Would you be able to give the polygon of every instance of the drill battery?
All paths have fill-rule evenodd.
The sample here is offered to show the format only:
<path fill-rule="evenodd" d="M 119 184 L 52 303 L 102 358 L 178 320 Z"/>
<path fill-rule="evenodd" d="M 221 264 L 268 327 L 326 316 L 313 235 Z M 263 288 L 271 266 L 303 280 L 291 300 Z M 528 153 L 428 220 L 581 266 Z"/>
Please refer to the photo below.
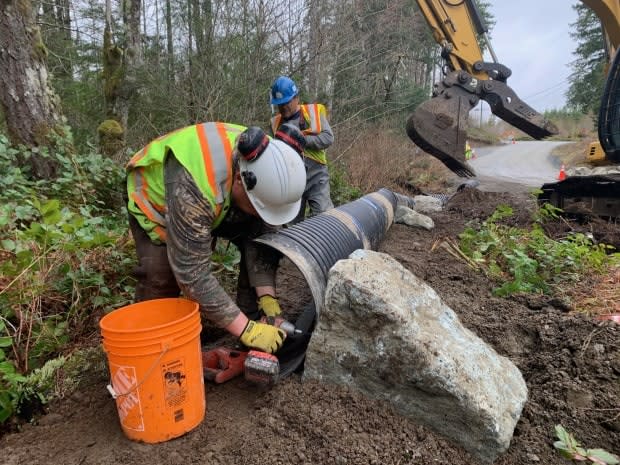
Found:
<path fill-rule="evenodd" d="M 274 385 L 278 380 L 279 372 L 280 370 L 278 358 L 274 355 L 259 351 L 253 350 L 248 352 L 244 362 L 244 378 L 248 381 L 263 385 Z"/>

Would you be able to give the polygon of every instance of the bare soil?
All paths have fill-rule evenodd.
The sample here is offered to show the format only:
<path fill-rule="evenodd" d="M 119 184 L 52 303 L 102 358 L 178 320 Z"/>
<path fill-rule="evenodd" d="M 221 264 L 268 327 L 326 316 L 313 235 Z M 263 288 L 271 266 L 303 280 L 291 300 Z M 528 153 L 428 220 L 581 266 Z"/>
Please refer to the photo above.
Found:
<path fill-rule="evenodd" d="M 106 373 L 102 370 L 88 373 L 88 382 L 77 392 L 48 406 L 49 413 L 21 427 L 21 431 L 0 438 L 2 453 L 0 461 L 5 464 L 200 464 L 460 464 L 478 464 L 471 456 L 436 433 L 396 414 L 389 405 L 366 398 L 347 387 L 305 382 L 296 373 L 270 389 L 260 389 L 239 378 L 220 385 L 207 384 L 207 414 L 201 425 L 182 437 L 152 446 L 127 440 L 120 429 L 115 404 L 106 391 Z M 510 448 L 495 462 L 500 465 L 569 463 L 552 448 L 554 425 L 561 424 L 589 448 L 599 447 L 616 454 L 620 453 L 620 325 L 610 321 L 603 322 L 578 314 L 571 314 L 561 300 L 541 296 L 498 298 L 491 293 L 495 285 L 483 275 L 471 271 L 466 264 L 435 245 L 443 238 L 455 238 L 469 220 L 483 220 L 501 203 L 513 205 L 517 213 L 511 221 L 521 225 L 529 223 L 529 201 L 523 195 L 465 190 L 453 198 L 444 212 L 431 215 L 437 227 L 431 232 L 393 224 L 380 248 L 431 285 L 465 324 L 502 355 L 511 359 L 522 372 L 529 390 L 528 400 L 516 428 Z M 284 305 L 291 307 L 308 297 L 302 281 L 285 263 L 279 285 Z"/>

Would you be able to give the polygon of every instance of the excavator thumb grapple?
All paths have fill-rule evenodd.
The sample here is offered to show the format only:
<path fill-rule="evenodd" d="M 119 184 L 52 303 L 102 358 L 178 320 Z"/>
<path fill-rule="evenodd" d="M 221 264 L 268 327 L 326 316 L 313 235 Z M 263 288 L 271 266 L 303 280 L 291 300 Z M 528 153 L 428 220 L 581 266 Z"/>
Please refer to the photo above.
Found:
<path fill-rule="evenodd" d="M 511 88 L 502 80 L 478 80 L 463 70 L 451 72 L 435 86 L 434 97 L 422 103 L 408 119 L 406 129 L 411 140 L 423 150 L 441 161 L 447 167 L 461 177 L 475 177 L 474 169 L 465 162 L 465 145 L 467 136 L 468 116 L 471 109 L 476 106 L 481 99 L 485 100 L 490 106 L 492 113 L 536 139 L 541 139 L 557 133 L 557 127 L 521 100 Z M 495 64 L 477 63 L 473 66 L 481 68 Z M 502 72 L 509 75 L 511 71 L 501 65 L 494 65 L 502 67 Z"/>
<path fill-rule="evenodd" d="M 513 71 L 498 61 L 488 36 L 488 28 L 475 0 L 416 0 L 419 11 L 426 21 L 434 39 L 441 49 L 443 79 L 435 85 L 432 98 L 422 103 L 407 120 L 407 135 L 423 150 L 441 161 L 451 170 L 461 177 L 474 177 L 475 172 L 465 159 L 465 148 L 469 112 L 482 100 L 487 101 L 493 114 L 536 139 L 541 139 L 558 133 L 557 128 L 532 108 L 523 102 L 506 83 Z M 599 142 L 592 144 L 590 161 L 596 161 L 600 166 L 589 170 L 582 167 L 560 182 L 545 184 L 539 197 L 541 203 L 547 202 L 573 215 L 582 214 L 588 216 L 596 215 L 617 220 L 620 216 L 620 141 L 620 9 L 620 0 L 580 0 L 600 19 L 604 34 L 605 50 L 609 66 L 606 70 L 606 80 L 598 121 Z M 483 48 L 490 54 L 492 61 L 485 61 Z"/>

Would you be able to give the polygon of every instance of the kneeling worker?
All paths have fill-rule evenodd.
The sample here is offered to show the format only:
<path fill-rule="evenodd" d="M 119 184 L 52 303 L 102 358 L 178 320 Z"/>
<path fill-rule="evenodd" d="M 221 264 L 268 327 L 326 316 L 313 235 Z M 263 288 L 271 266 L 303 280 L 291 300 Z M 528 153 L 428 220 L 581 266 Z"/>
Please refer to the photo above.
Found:
<path fill-rule="evenodd" d="M 153 141 L 135 154 L 127 166 L 127 181 L 129 224 L 135 241 L 139 265 L 135 271 L 138 282 L 136 288 L 136 301 L 183 295 L 199 303 L 201 314 L 216 326 L 224 328 L 247 346 L 271 353 L 279 349 L 285 337 L 284 332 L 274 326 L 258 322 L 259 311 L 269 316 L 277 316 L 280 312 L 275 290 L 275 276 L 280 256 L 278 252 L 252 242 L 252 238 L 291 221 L 298 214 L 305 185 L 305 170 L 303 160 L 295 150 L 281 140 L 272 140 L 259 128 L 242 126 L 220 122 L 208 122 L 176 130 Z M 240 249 L 241 257 L 236 305 L 220 285 L 209 268 L 214 237 L 226 237 Z"/>

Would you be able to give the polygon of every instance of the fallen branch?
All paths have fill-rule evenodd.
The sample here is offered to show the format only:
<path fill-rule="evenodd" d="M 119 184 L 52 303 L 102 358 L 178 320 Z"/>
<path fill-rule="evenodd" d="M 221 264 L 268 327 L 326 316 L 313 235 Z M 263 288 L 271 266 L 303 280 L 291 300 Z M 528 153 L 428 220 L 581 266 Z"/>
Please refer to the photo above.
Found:
<path fill-rule="evenodd" d="M 479 272 L 481 268 L 479 264 L 466 255 L 452 239 L 448 238 L 442 238 L 444 239 L 439 239 L 434 242 L 431 248 L 432 253 L 436 249 L 440 247 L 445 250 L 453 256 L 458 259 L 465 262 L 469 267 Z"/>

